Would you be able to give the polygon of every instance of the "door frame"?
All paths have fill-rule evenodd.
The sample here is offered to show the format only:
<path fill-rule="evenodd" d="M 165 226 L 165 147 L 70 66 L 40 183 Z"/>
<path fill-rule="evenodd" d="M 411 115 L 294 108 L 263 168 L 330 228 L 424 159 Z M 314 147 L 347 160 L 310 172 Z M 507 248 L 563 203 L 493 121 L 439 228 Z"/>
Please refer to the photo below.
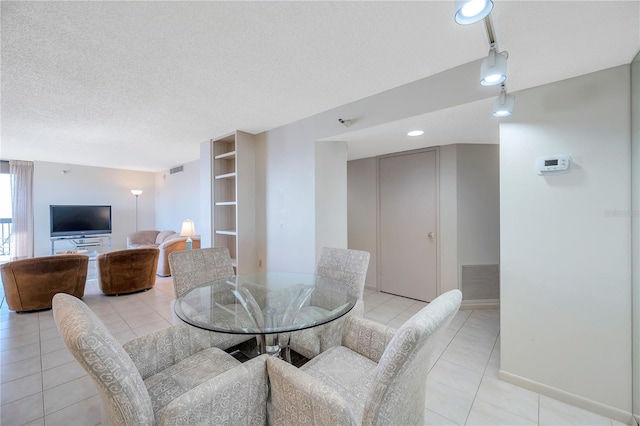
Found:
<path fill-rule="evenodd" d="M 381 220 L 380 167 L 380 160 L 387 158 L 408 155 L 431 151 L 435 152 L 435 190 L 436 194 L 435 199 L 436 233 L 436 296 L 441 295 L 441 268 L 440 261 L 441 257 L 440 230 L 440 150 L 438 146 L 398 152 L 397 152 L 376 157 L 376 260 L 377 264 L 376 277 L 376 290 L 381 292 L 381 276 L 379 271 L 382 264 L 381 259 L 382 255 L 381 238 Z"/>

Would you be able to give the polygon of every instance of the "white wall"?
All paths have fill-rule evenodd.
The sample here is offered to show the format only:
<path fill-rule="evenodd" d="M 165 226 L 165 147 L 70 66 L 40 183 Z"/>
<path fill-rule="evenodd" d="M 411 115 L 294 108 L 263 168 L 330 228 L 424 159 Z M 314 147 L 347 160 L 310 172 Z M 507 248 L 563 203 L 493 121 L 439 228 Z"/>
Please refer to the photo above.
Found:
<path fill-rule="evenodd" d="M 200 234 L 202 225 L 199 199 L 200 193 L 200 161 L 195 161 L 184 164 L 182 172 L 172 174 L 167 170 L 155 174 L 155 199 L 156 221 L 154 229 L 180 231 L 183 220 L 188 219 L 194 220 L 197 234 Z"/>
<path fill-rule="evenodd" d="M 335 141 L 316 142 L 315 151 L 315 170 L 316 218 L 325 218 L 317 222 L 316 227 L 315 245 L 317 254 L 324 247 L 347 248 L 348 238 L 347 223 L 344 219 L 344 213 L 347 209 L 347 142 Z"/>
<path fill-rule="evenodd" d="M 378 202 L 377 179 L 377 159 L 373 157 L 347 162 L 348 235 L 348 248 L 366 251 L 370 253 L 370 259 L 368 271 L 365 283 L 365 287 L 377 290 L 377 216 Z"/>
<path fill-rule="evenodd" d="M 155 208 L 154 173 L 44 162 L 34 162 L 34 256 L 51 255 L 49 205 L 60 204 L 112 205 L 112 250 L 122 249 L 126 248 L 126 235 L 135 231 L 135 197 L 131 194 L 130 189 L 141 189 L 145 192 L 138 199 L 138 219 L 139 229 L 155 229 Z"/>
<path fill-rule="evenodd" d="M 516 105 L 514 114 L 500 125 L 501 269 L 501 378 L 627 422 L 631 407 L 631 277 L 630 216 L 615 211 L 628 212 L 630 208 L 630 104 L 629 65 L 607 70 L 515 93 Z M 536 157 L 551 154 L 569 154 L 573 160 L 571 174 L 541 178 L 533 169 Z"/>
<path fill-rule="evenodd" d="M 636 417 L 636 421 L 640 423 L 640 54 L 639 52 L 631 66 L 631 115 L 632 119 L 631 126 L 632 150 L 632 204 L 631 215 L 632 219 L 633 283 L 633 382 L 634 386 L 633 393 L 633 412 Z"/>
<path fill-rule="evenodd" d="M 448 145 L 440 147 L 439 154 L 439 219 L 439 227 L 438 236 L 440 269 L 439 274 L 440 293 L 459 288 L 458 275 L 458 213 L 457 180 L 458 172 L 457 155 L 458 145 Z"/>
<path fill-rule="evenodd" d="M 500 215 L 499 208 L 500 204 L 499 177 L 499 145 L 475 144 L 458 145 L 457 152 L 457 201 L 458 223 L 458 265 L 489 264 L 498 264 L 500 252 Z"/>

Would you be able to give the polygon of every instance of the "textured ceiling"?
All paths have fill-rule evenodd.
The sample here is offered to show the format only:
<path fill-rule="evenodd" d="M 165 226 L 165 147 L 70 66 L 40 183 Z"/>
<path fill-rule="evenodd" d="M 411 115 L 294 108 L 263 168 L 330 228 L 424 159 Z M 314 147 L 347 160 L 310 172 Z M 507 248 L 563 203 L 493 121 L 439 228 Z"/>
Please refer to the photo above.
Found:
<path fill-rule="evenodd" d="M 489 48 L 483 23 L 460 27 L 452 21 L 453 0 L 416 2 L 59 2 L 1 2 L 1 158 L 45 161 L 151 171 L 166 169 L 199 158 L 199 142 L 238 129 L 256 134 L 443 71 L 485 56 Z M 640 47 L 640 1 L 497 1 L 492 17 L 500 49 L 509 51 L 508 87 L 511 92 L 631 62 Z M 489 115 L 490 101 L 463 106 L 465 125 L 460 126 L 460 111 L 453 107 L 422 117 L 432 129 L 420 144 L 497 141 L 497 122 Z M 352 159 L 381 153 L 380 140 L 367 144 L 367 140 L 420 123 L 405 121 L 348 135 Z"/>

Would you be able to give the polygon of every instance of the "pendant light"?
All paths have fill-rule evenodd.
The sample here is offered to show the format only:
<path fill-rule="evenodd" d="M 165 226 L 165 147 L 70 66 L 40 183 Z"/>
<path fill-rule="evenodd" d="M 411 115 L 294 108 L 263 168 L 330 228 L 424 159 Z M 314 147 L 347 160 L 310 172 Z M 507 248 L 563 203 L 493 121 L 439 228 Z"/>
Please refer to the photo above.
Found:
<path fill-rule="evenodd" d="M 481 77 L 480 84 L 484 86 L 490 86 L 503 83 L 507 77 L 507 64 L 508 52 L 497 52 L 496 48 L 494 43 L 491 43 L 489 54 L 483 61 L 481 65 Z"/>
<path fill-rule="evenodd" d="M 459 24 L 465 25 L 477 22 L 485 18 L 491 11 L 493 7 L 493 0 L 455 0 L 455 21 Z"/>
<path fill-rule="evenodd" d="M 494 102 L 493 107 L 493 116 L 498 117 L 507 117 L 511 115 L 513 111 L 514 105 L 515 100 L 513 95 L 507 95 L 505 87 L 503 83 L 500 93 L 498 97 Z"/>

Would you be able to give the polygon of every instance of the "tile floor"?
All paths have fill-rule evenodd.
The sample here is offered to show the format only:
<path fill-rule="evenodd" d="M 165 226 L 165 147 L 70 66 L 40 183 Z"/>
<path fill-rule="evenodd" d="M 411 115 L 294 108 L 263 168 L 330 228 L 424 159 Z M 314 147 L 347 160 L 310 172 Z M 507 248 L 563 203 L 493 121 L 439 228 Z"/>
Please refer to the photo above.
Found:
<path fill-rule="evenodd" d="M 466 310 L 457 314 L 436 351 L 428 381 L 426 423 L 436 425 L 618 425 L 622 423 L 596 415 L 502 381 L 497 378 L 499 363 L 499 315 L 497 310 Z M 22 425 L 95 425 L 101 422 L 102 407 L 95 385 L 66 349 L 56 328 L 51 311 L 25 314 L 16 314 L 8 310 L 3 300 L 0 310 L 0 424 L 5 426 Z M 159 278 L 153 290 L 126 296 L 108 297 L 100 293 L 94 279 L 88 282 L 84 300 L 98 315 L 120 342 L 172 325 L 172 315 L 169 306 L 173 293 L 171 278 Z M 425 303 L 377 292 L 365 290 L 365 317 L 397 327 L 426 304 Z"/>

